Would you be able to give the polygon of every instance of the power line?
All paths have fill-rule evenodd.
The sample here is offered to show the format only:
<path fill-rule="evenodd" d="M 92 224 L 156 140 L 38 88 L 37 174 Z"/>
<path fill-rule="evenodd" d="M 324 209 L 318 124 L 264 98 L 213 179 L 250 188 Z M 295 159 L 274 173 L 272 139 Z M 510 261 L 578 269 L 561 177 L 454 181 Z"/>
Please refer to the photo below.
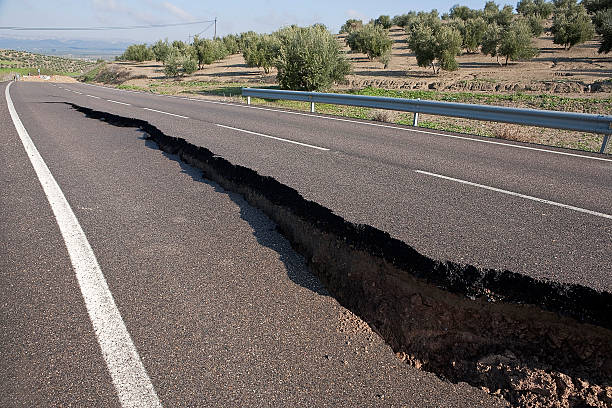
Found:
<path fill-rule="evenodd" d="M 116 30 L 128 30 L 132 29 L 155 28 L 169 27 L 193 25 L 207 23 L 215 23 L 215 20 L 201 20 L 199 21 L 178 23 L 158 24 L 131 26 L 114 26 L 92 27 L 30 27 L 8 26 L 0 26 L 0 30 L 29 31 L 93 31 Z"/>

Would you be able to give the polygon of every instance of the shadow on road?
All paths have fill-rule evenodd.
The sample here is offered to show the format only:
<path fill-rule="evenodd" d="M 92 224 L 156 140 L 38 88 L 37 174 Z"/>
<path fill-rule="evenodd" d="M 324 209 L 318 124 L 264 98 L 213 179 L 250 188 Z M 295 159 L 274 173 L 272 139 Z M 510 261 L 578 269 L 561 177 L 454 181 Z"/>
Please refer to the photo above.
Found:
<path fill-rule="evenodd" d="M 329 296 L 328 292 L 320 281 L 311 273 L 306 264 L 304 258 L 293 249 L 290 244 L 276 229 L 276 224 L 260 211 L 248 204 L 240 194 L 229 192 L 216 183 L 204 178 L 201 171 L 183 162 L 178 156 L 162 152 L 164 156 L 170 160 L 175 161 L 180 165 L 182 172 L 188 175 L 195 181 L 204 183 L 214 188 L 215 192 L 227 195 L 240 209 L 240 217 L 249 224 L 256 239 L 259 244 L 275 251 L 285 266 L 289 279 L 293 282 L 320 295 Z M 156 150 L 160 150 L 156 143 L 143 137 L 146 147 Z"/>

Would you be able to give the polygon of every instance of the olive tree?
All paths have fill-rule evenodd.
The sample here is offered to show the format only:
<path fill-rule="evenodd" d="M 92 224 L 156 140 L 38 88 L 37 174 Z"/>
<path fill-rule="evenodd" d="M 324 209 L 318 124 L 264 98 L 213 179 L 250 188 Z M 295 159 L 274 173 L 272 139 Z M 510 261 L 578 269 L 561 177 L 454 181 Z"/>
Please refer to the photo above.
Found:
<path fill-rule="evenodd" d="M 280 41 L 279 57 L 276 59 L 277 79 L 282 88 L 287 89 L 311 91 L 327 89 L 335 82 L 343 80 L 350 71 L 351 67 L 343 54 L 335 37 L 328 30 L 312 27 L 291 27 L 284 29 L 279 37 Z"/>
<path fill-rule="evenodd" d="M 598 53 L 609 53 L 612 49 L 612 0 L 585 0 L 581 3 L 584 5 L 588 12 L 592 14 L 596 32 L 601 36 L 601 41 Z"/>
<path fill-rule="evenodd" d="M 440 69 L 452 71 L 459 67 L 454 57 L 459 54 L 461 49 L 462 39 L 458 30 L 454 27 L 443 25 L 433 27 L 422 23 L 413 28 L 410 34 L 408 41 L 409 47 L 415 54 L 419 66 L 425 67 L 430 66 L 435 74 L 439 73 Z"/>
<path fill-rule="evenodd" d="M 368 24 L 360 29 L 354 31 L 346 37 L 346 42 L 353 52 L 360 52 L 366 54 L 370 60 L 377 59 L 387 67 L 390 60 L 391 48 L 393 43 L 389 36 L 387 31 L 381 26 L 372 25 Z"/>
<path fill-rule="evenodd" d="M 560 0 L 555 3 L 555 8 L 553 18 L 553 23 L 551 29 L 553 36 L 553 43 L 561 45 L 566 49 L 571 49 L 572 46 L 583 43 L 593 38 L 595 32 L 593 24 L 585 8 L 582 4 L 577 4 L 575 0 Z"/>

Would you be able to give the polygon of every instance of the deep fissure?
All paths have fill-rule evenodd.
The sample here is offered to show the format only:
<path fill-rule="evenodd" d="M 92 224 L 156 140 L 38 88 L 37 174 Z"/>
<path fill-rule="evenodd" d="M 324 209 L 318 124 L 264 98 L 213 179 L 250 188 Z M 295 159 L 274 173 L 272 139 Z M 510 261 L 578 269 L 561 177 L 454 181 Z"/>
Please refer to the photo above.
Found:
<path fill-rule="evenodd" d="M 406 244 L 371 226 L 350 223 L 319 204 L 304 199 L 296 190 L 246 167 L 235 165 L 205 148 L 166 134 L 148 122 L 68 104 L 88 117 L 116 126 L 139 128 L 165 152 L 178 155 L 180 159 L 203 172 L 204 177 L 217 183 L 227 190 L 243 195 L 246 201 L 263 212 L 278 225 L 278 229 L 305 258 L 310 268 L 339 302 L 369 323 L 393 349 L 402 360 L 454 382 L 463 381 L 501 396 L 516 406 L 610 406 L 612 400 L 612 294 L 582 286 L 539 280 L 515 273 L 434 260 L 421 254 Z"/>

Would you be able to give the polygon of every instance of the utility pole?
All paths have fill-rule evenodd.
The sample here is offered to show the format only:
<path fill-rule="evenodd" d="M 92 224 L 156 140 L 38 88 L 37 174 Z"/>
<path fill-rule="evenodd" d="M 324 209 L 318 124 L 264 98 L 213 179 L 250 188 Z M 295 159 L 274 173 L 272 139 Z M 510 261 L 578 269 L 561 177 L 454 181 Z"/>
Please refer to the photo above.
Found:
<path fill-rule="evenodd" d="M 217 17 L 215 17 L 214 24 L 214 35 L 213 39 L 216 39 L 217 25 Z"/>

